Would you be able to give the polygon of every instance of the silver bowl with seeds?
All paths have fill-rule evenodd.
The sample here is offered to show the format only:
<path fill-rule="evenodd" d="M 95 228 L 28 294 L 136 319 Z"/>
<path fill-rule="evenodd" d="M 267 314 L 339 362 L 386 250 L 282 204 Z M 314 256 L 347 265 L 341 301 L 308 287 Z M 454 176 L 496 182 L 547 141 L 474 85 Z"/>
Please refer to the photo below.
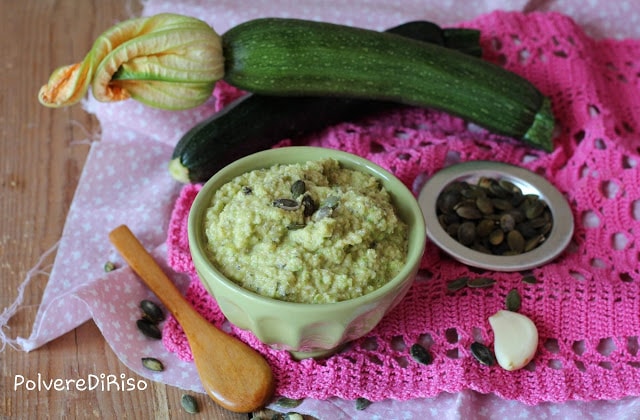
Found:
<path fill-rule="evenodd" d="M 573 234 L 574 226 L 573 216 L 567 200 L 555 187 L 542 177 L 526 169 L 505 163 L 485 161 L 471 161 L 447 167 L 433 175 L 423 186 L 419 196 L 419 202 L 424 215 L 428 238 L 441 249 L 459 261 L 470 266 L 497 271 L 520 271 L 540 266 L 556 258 L 568 245 Z"/>

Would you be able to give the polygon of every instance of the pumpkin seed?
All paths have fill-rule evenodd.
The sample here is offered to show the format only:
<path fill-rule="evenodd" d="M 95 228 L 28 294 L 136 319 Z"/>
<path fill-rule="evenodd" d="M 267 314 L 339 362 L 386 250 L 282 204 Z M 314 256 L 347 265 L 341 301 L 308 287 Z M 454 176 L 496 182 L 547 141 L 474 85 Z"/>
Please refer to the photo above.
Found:
<path fill-rule="evenodd" d="M 507 211 L 513 209 L 513 206 L 509 200 L 505 199 L 497 198 L 495 198 L 491 200 L 491 202 L 493 207 L 498 210 Z"/>
<path fill-rule="evenodd" d="M 279 406 L 285 408 L 294 408 L 299 406 L 303 401 L 303 399 L 295 399 L 284 397 L 279 397 L 275 403 Z"/>
<path fill-rule="evenodd" d="M 372 403 L 372 401 L 362 397 L 358 398 L 357 398 L 355 402 L 356 410 L 363 410 L 370 406 Z"/>
<path fill-rule="evenodd" d="M 489 235 L 489 242 L 493 245 L 498 245 L 502 243 L 504 239 L 504 231 L 500 229 L 494 229 Z"/>
<path fill-rule="evenodd" d="M 522 193 L 521 189 L 511 182 L 505 179 L 498 180 L 498 184 L 506 191 L 515 194 Z"/>
<path fill-rule="evenodd" d="M 448 282 L 447 285 L 447 290 L 451 292 L 454 292 L 463 288 L 467 286 L 467 282 L 469 281 L 469 277 L 463 276 Z"/>
<path fill-rule="evenodd" d="M 143 313 L 143 317 L 153 323 L 158 323 L 164 321 L 165 316 L 161 308 L 155 303 L 149 300 L 144 299 L 140 303 L 140 307 Z"/>
<path fill-rule="evenodd" d="M 525 275 L 524 277 L 523 275 L 522 281 L 529 284 L 536 284 L 537 282 L 537 280 L 535 276 L 533 275 Z"/>
<path fill-rule="evenodd" d="M 410 350 L 410 354 L 413 359 L 417 362 L 426 365 L 432 364 L 433 359 L 431 355 L 426 348 L 424 348 L 421 344 L 416 343 L 411 346 Z"/>
<path fill-rule="evenodd" d="M 513 215 L 509 213 L 505 214 L 503 214 L 500 218 L 500 225 L 502 229 L 506 232 L 513 230 L 515 227 L 516 223 L 515 219 Z"/>
<path fill-rule="evenodd" d="M 334 209 L 338 206 L 339 202 L 339 197 L 338 197 L 334 195 L 326 198 L 324 202 L 322 203 L 322 207 L 328 207 Z"/>
<path fill-rule="evenodd" d="M 318 221 L 331 216 L 334 210 L 330 207 L 320 207 L 316 213 L 315 211 L 314 217 L 313 215 L 314 220 Z"/>
<path fill-rule="evenodd" d="M 199 409 L 197 401 L 194 397 L 188 394 L 183 394 L 181 398 L 181 405 L 186 412 L 191 414 L 195 414 L 199 412 Z"/>
<path fill-rule="evenodd" d="M 514 288 L 514 289 L 510 290 L 506 297 L 505 302 L 506 309 L 513 312 L 518 312 L 521 306 L 521 298 L 520 294 L 518 290 Z"/>
<path fill-rule="evenodd" d="M 478 237 L 483 238 L 488 237 L 493 230 L 495 229 L 496 225 L 495 221 L 488 219 L 484 218 L 486 219 L 481 220 L 476 227 L 476 233 Z"/>
<path fill-rule="evenodd" d="M 537 235 L 537 236 L 530 238 L 525 242 L 524 247 L 524 252 L 526 252 L 530 251 L 534 249 L 540 244 L 544 241 L 545 237 L 542 235 Z"/>
<path fill-rule="evenodd" d="M 110 262 L 112 261 L 108 261 L 104 264 L 104 268 L 103 266 L 105 272 L 109 272 L 113 271 L 117 268 L 115 264 L 116 263 Z"/>
<path fill-rule="evenodd" d="M 303 223 L 291 223 L 286 226 L 287 230 L 297 230 L 305 228 L 307 226 Z"/>
<path fill-rule="evenodd" d="M 315 202 L 311 196 L 307 194 L 305 194 L 302 199 L 301 202 L 302 206 L 304 207 L 303 214 L 305 217 L 309 217 L 313 215 L 317 209 L 317 206 Z"/>
<path fill-rule="evenodd" d="M 281 209 L 289 211 L 293 211 L 297 210 L 300 206 L 300 205 L 296 200 L 285 198 L 280 198 L 273 201 L 273 206 L 277 207 Z"/>
<path fill-rule="evenodd" d="M 516 253 L 523 253 L 525 246 L 525 242 L 524 238 L 521 233 L 517 230 L 513 230 L 507 233 L 507 243 L 510 249 Z"/>
<path fill-rule="evenodd" d="M 492 353 L 490 349 L 485 345 L 479 342 L 473 342 L 470 347 L 471 353 L 476 360 L 482 364 L 487 366 L 491 366 L 495 364 L 495 358 Z"/>
<path fill-rule="evenodd" d="M 456 191 L 447 191 L 442 194 L 437 201 L 437 206 L 439 210 L 443 213 L 448 213 L 452 211 L 455 205 L 459 203 L 461 199 L 460 193 Z"/>
<path fill-rule="evenodd" d="M 500 198 L 504 198 L 508 196 L 509 194 L 504 188 L 497 183 L 493 182 L 492 182 L 488 189 L 493 196 Z"/>
<path fill-rule="evenodd" d="M 282 417 L 283 420 L 304 420 L 304 418 L 301 414 L 293 412 L 288 412 L 290 413 L 285 413 Z"/>
<path fill-rule="evenodd" d="M 306 186 L 304 181 L 302 180 L 297 180 L 292 184 L 291 189 L 291 193 L 293 198 L 295 199 L 297 198 L 306 192 Z"/>
<path fill-rule="evenodd" d="M 481 197 L 478 197 L 475 203 L 476 206 L 481 213 L 487 215 L 487 214 L 491 214 L 493 213 L 495 209 L 491 199 L 485 196 Z"/>
<path fill-rule="evenodd" d="M 455 181 L 445 187 L 437 199 L 436 205 L 438 221 L 448 235 L 469 248 L 495 255 L 515 255 L 533 250 L 544 241 L 553 224 L 551 212 L 545 202 L 536 194 L 523 194 L 521 189 L 511 181 L 504 179 L 498 180 L 482 176 L 475 185 L 464 181 Z M 518 232 L 509 235 L 513 230 Z"/>
<path fill-rule="evenodd" d="M 481 219 L 482 217 L 482 213 L 477 207 L 469 205 L 463 205 L 456 208 L 456 214 L 464 219 L 470 220 Z"/>
<path fill-rule="evenodd" d="M 543 212 L 545 208 L 545 204 L 537 199 L 529 202 L 525 209 L 525 214 L 528 219 L 534 219 L 540 216 Z"/>
<path fill-rule="evenodd" d="M 474 288 L 482 288 L 489 287 L 496 283 L 496 280 L 492 278 L 486 277 L 478 277 L 473 279 L 469 279 L 467 282 L 467 287 Z"/>
<path fill-rule="evenodd" d="M 157 359 L 149 357 L 145 357 L 141 359 L 141 360 L 144 367 L 150 370 L 159 372 L 164 370 L 164 366 L 163 366 L 162 362 Z"/>
<path fill-rule="evenodd" d="M 460 243 L 467 246 L 472 244 L 475 240 L 476 234 L 475 224 L 471 222 L 465 222 L 460 224 L 458 228 L 457 234 L 457 238 Z"/>
<path fill-rule="evenodd" d="M 162 338 L 162 334 L 160 328 L 154 323 L 147 319 L 143 318 L 136 320 L 136 324 L 139 330 L 146 336 L 150 338 L 158 340 Z"/>

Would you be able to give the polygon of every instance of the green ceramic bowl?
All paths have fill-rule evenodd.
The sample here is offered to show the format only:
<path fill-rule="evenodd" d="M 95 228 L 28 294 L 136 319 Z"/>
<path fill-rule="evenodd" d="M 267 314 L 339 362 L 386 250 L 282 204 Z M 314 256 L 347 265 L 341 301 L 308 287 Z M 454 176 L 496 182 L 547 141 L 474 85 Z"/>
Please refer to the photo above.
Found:
<path fill-rule="evenodd" d="M 416 275 L 425 246 L 426 232 L 423 214 L 414 195 L 402 182 L 384 169 L 361 157 L 337 150 L 313 147 L 285 147 L 259 152 L 235 161 L 218 172 L 205 184 L 193 203 L 188 220 L 188 233 L 190 248 L 195 267 L 204 286 L 216 300 L 227 319 L 239 328 L 251 331 L 262 342 L 276 349 L 287 350 L 296 358 L 320 357 L 330 355 L 346 343 L 364 335 L 374 328 L 379 322 L 406 294 Z M 241 287 L 221 274 L 206 256 L 205 249 L 204 215 L 213 195 L 218 188 L 240 174 L 259 168 L 266 168 L 278 163 L 284 164 L 299 163 L 323 158 L 335 158 L 346 168 L 357 170 L 376 176 L 390 193 L 400 216 L 409 226 L 409 242 L 407 262 L 399 274 L 382 287 L 364 296 L 336 303 L 312 304 L 286 302 L 262 296 Z"/>

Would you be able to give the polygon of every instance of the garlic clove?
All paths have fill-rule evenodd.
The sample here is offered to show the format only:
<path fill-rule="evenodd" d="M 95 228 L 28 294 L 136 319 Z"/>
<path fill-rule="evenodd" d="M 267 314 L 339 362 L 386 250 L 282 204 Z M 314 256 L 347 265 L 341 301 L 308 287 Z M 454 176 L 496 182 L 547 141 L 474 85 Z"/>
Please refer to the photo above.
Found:
<path fill-rule="evenodd" d="M 501 310 L 489 318 L 489 322 L 494 332 L 494 351 L 498 364 L 504 369 L 510 371 L 519 369 L 527 365 L 533 358 L 536 352 L 538 344 L 538 332 L 536 327 L 532 320 L 522 314 L 505 310 Z"/>

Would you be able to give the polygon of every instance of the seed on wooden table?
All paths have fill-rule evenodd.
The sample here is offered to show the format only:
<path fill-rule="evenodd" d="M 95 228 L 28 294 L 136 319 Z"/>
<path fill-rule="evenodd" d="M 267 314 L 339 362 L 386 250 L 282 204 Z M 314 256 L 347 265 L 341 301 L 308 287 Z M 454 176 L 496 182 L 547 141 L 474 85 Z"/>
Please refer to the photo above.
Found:
<path fill-rule="evenodd" d="M 147 319 L 143 318 L 136 321 L 137 328 L 146 336 L 150 338 L 158 340 L 162 338 L 162 333 L 159 327 L 154 323 Z"/>
<path fill-rule="evenodd" d="M 149 357 L 146 357 L 141 359 L 142 363 L 143 366 L 148 369 L 154 371 L 163 371 L 164 367 L 162 363 L 157 359 Z"/>
<path fill-rule="evenodd" d="M 426 348 L 424 348 L 421 344 L 416 343 L 411 346 L 410 350 L 410 354 L 413 360 L 417 362 L 426 365 L 430 365 L 433 360 L 431 355 Z"/>
<path fill-rule="evenodd" d="M 473 342 L 470 347 L 471 353 L 477 361 L 486 366 L 491 366 L 495 364 L 495 358 L 491 351 L 487 346 L 483 344 L 478 342 Z"/>
<path fill-rule="evenodd" d="M 518 312 L 521 306 L 521 298 L 520 294 L 517 289 L 513 288 L 515 289 L 510 290 L 506 297 L 505 302 L 506 309 L 513 312 Z"/>
<path fill-rule="evenodd" d="M 194 397 L 188 394 L 183 394 L 181 398 L 181 405 L 186 412 L 193 414 L 199 413 L 199 409 L 197 401 Z"/>
<path fill-rule="evenodd" d="M 140 309 L 142 310 L 144 318 L 145 318 L 154 323 L 162 322 L 165 318 L 164 314 L 161 308 L 157 304 L 152 301 L 144 299 L 140 303 Z"/>

